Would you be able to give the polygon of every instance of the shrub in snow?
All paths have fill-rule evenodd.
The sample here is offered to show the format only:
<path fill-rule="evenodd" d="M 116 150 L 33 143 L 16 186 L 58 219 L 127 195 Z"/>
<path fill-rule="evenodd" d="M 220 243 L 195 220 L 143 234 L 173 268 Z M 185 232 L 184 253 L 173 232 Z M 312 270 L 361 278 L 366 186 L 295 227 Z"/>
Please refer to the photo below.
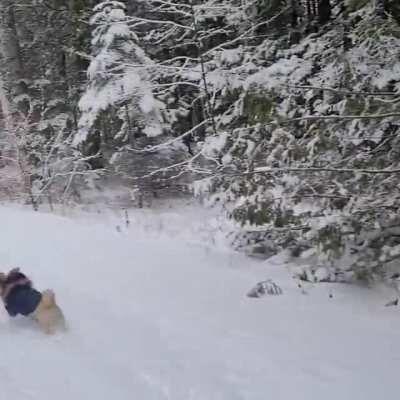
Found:
<path fill-rule="evenodd" d="M 257 298 L 262 297 L 266 295 L 280 295 L 283 293 L 281 288 L 274 282 L 272 280 L 268 279 L 269 280 L 259 282 L 255 287 L 250 290 L 247 294 L 248 297 Z"/>

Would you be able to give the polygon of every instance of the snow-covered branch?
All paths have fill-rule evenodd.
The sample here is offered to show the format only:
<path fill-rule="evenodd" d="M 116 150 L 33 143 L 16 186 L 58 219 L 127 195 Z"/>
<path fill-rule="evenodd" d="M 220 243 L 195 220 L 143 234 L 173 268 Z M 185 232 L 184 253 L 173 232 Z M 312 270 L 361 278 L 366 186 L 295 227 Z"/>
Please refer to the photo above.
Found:
<path fill-rule="evenodd" d="M 400 168 L 390 169 L 368 169 L 346 168 L 336 168 L 314 167 L 302 167 L 278 168 L 262 167 L 258 167 L 251 171 L 240 172 L 237 174 L 244 175 L 263 174 L 267 174 L 281 172 L 304 172 L 308 173 L 329 172 L 335 173 L 368 174 L 380 174 L 384 175 L 399 174 L 400 172 Z"/>
<path fill-rule="evenodd" d="M 284 8 L 284 9 L 274 16 L 266 21 L 263 21 L 258 23 L 253 26 L 252 26 L 244 32 L 235 38 L 231 40 L 229 40 L 210 49 L 204 52 L 203 55 L 205 56 L 214 52 L 217 50 L 221 50 L 225 48 L 233 45 L 242 40 L 245 40 L 247 35 L 253 31 L 263 26 L 271 24 L 273 22 L 281 16 L 291 8 L 289 7 Z"/>
<path fill-rule="evenodd" d="M 284 120 L 276 121 L 275 124 L 287 124 L 295 122 L 307 121 L 330 120 L 343 120 L 366 119 L 381 119 L 393 117 L 400 117 L 400 112 L 394 112 L 392 113 L 373 114 L 361 115 L 325 115 L 327 116 L 321 115 L 313 115 L 295 118 Z M 273 124 L 275 123 L 270 123 Z"/>
<path fill-rule="evenodd" d="M 185 25 L 180 24 L 176 22 L 169 20 L 160 20 L 147 18 L 137 17 L 130 17 L 127 21 L 133 23 L 133 26 L 137 26 L 145 24 L 166 25 L 171 25 L 185 30 L 194 31 L 193 27 Z"/>
<path fill-rule="evenodd" d="M 322 86 L 300 85 L 284 85 L 284 87 L 303 90 L 304 90 L 327 91 L 343 95 L 358 96 L 393 96 L 398 97 L 400 94 L 395 92 L 391 92 L 361 91 L 354 91 L 337 88 L 327 87 Z"/>
<path fill-rule="evenodd" d="M 179 136 L 158 145 L 152 146 L 147 147 L 143 149 L 136 149 L 131 147 L 127 147 L 127 149 L 133 152 L 140 153 L 145 153 L 156 152 L 163 149 L 167 148 L 170 146 L 174 145 L 176 143 L 181 142 L 184 138 L 193 134 L 199 129 L 204 126 L 211 122 L 210 121 L 209 119 L 205 119 L 195 126 Z"/>

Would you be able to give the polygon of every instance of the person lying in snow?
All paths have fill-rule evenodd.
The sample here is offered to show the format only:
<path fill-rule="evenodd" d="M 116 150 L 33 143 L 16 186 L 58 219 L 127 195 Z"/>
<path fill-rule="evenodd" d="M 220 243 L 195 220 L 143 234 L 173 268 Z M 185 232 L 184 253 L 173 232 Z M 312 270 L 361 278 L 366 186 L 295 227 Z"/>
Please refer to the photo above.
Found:
<path fill-rule="evenodd" d="M 13 268 L 8 274 L 0 273 L 0 294 L 8 314 L 12 317 L 19 315 L 30 317 L 37 322 L 42 331 L 48 334 L 52 334 L 59 328 L 66 329 L 65 320 L 62 311 L 56 303 L 54 294 L 51 290 L 47 290 L 42 293 L 33 288 L 31 280 L 17 268 Z"/>

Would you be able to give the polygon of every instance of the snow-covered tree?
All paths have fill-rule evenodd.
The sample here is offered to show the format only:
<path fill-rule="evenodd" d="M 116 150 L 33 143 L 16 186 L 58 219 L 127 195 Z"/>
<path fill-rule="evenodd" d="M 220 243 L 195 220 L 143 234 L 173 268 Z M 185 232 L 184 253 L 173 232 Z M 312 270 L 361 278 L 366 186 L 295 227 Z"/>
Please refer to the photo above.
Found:
<path fill-rule="evenodd" d="M 395 155 L 398 151 L 397 133 L 400 125 L 398 107 L 400 63 L 395 49 L 400 47 L 398 23 L 386 16 L 375 15 L 375 2 L 366 5 L 355 5 L 350 15 L 335 9 L 335 25 L 310 34 L 304 30 L 293 44 L 290 29 L 280 38 L 270 36 L 259 42 L 254 52 L 242 47 L 243 58 L 233 56 L 217 69 L 220 77 L 225 72 L 225 96 L 231 93 L 231 101 L 222 118 L 216 117 L 220 141 L 210 137 L 205 142 L 207 154 L 221 161 L 222 166 L 197 184 L 200 190 L 208 190 L 213 200 L 223 203 L 232 217 L 244 226 L 246 241 L 272 243 L 276 250 L 304 246 L 314 248 L 319 262 L 330 267 L 333 280 L 345 270 L 353 277 L 364 278 L 385 274 L 398 256 L 398 194 L 399 165 Z M 230 49 L 230 55 L 237 54 L 239 49 Z M 351 36 L 346 30 L 351 25 Z"/>
<path fill-rule="evenodd" d="M 74 107 L 71 101 L 71 82 L 78 86 L 76 79 L 70 76 L 70 59 L 64 47 L 68 38 L 72 36 L 68 9 L 62 5 L 52 7 L 46 2 L 6 1 L 1 1 L 0 6 L 1 54 L 0 68 L 1 80 L 1 104 L 4 129 L 1 134 L 1 154 L 5 161 L 5 167 L 16 175 L 20 175 L 20 179 L 23 183 L 23 189 L 16 189 L 15 197 L 37 204 L 49 195 L 50 188 L 55 201 L 60 193 L 52 184 L 58 182 L 60 191 L 68 180 L 68 174 L 77 168 L 74 163 L 81 156 L 72 150 L 68 142 L 74 126 Z"/>
<path fill-rule="evenodd" d="M 159 109 L 160 104 L 153 96 L 148 71 L 152 63 L 139 46 L 136 34 L 130 29 L 125 11 L 125 5 L 117 1 L 104 1 L 94 7 L 94 14 L 90 21 L 93 30 L 91 43 L 92 47 L 92 58 L 88 70 L 88 82 L 87 87 L 79 103 L 81 114 L 79 121 L 78 132 L 74 139 L 74 144 L 78 145 L 87 141 L 100 132 L 103 143 L 109 143 L 113 141 L 125 143 L 134 142 L 135 137 L 142 134 L 152 137 L 162 133 Z"/>
<path fill-rule="evenodd" d="M 318 256 L 317 261 L 329 266 L 333 277 L 337 271 L 348 269 L 354 277 L 372 276 L 378 271 L 387 271 L 387 263 L 395 257 L 397 242 L 393 235 L 395 231 L 398 170 L 394 155 L 397 150 L 396 133 L 399 125 L 398 100 L 399 61 L 397 55 L 399 28 L 391 2 L 385 2 L 385 13 L 376 13 L 376 1 L 336 3 L 329 1 L 224 2 L 215 0 L 187 5 L 182 2 L 171 3 L 155 0 L 147 3 L 153 5 L 153 12 L 136 19 L 138 24 L 150 24 L 153 28 L 147 38 L 164 43 L 175 39 L 174 51 L 159 54 L 161 62 L 171 70 L 170 79 L 177 87 L 185 84 L 194 90 L 186 89 L 188 114 L 194 113 L 196 101 L 200 103 L 196 121 L 181 131 L 181 139 L 187 138 L 187 131 L 197 143 L 187 161 L 171 167 L 182 168 L 197 174 L 196 190 L 215 202 L 222 203 L 230 216 L 242 225 L 244 242 L 267 248 L 266 254 L 285 248 L 313 248 Z M 386 241 L 390 242 L 389 248 L 382 245 Z M 199 121 L 202 129 L 200 136 L 198 129 Z"/>

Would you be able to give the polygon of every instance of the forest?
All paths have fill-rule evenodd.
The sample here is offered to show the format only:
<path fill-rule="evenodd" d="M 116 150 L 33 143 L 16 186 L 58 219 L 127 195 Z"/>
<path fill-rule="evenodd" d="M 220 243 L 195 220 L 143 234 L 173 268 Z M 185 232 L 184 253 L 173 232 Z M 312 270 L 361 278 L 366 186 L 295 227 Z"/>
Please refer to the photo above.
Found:
<path fill-rule="evenodd" d="M 311 281 L 349 281 L 396 280 L 399 276 L 400 239 L 400 3 L 396 0 L 143 0 L 112 1 L 74 0 L 0 0 L 0 103 L 0 200 L 28 205 L 39 211 L 44 206 L 85 204 L 91 194 L 123 186 L 130 194 L 130 207 L 151 207 L 153 199 L 167 199 L 172 203 L 184 197 L 200 201 L 204 207 L 217 207 L 236 226 L 231 235 L 232 248 L 266 258 L 284 251 L 292 257 L 310 261 L 298 277 Z M 325 267 L 323 275 L 316 265 Z"/>

